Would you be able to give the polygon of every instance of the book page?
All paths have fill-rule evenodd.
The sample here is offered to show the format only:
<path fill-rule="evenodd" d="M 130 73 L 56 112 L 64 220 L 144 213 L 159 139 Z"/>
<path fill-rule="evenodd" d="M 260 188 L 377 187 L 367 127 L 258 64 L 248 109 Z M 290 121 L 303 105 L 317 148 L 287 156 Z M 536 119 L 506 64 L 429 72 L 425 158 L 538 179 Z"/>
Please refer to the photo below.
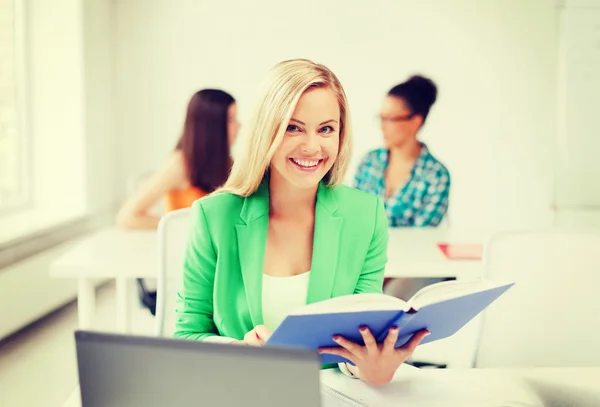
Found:
<path fill-rule="evenodd" d="M 382 294 L 356 294 L 350 295 L 342 296 L 303 306 L 289 315 L 304 315 L 351 312 L 389 310 L 406 311 L 410 308 L 406 302 L 395 297 Z"/>
<path fill-rule="evenodd" d="M 456 281 L 449 281 L 433 284 L 423 288 L 412 297 L 408 303 L 417 309 L 423 306 L 463 296 L 464 295 L 480 292 L 505 285 L 511 283 L 505 282 L 494 282 L 483 280 L 478 281 L 470 281 L 466 282 Z"/>

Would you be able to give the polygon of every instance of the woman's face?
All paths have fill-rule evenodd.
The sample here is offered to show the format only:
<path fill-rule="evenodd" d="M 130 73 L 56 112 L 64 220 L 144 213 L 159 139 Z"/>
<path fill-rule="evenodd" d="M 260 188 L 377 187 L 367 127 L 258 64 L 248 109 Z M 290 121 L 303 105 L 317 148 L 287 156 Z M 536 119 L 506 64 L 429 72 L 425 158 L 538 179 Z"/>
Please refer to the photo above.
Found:
<path fill-rule="evenodd" d="M 333 91 L 328 88 L 313 88 L 305 92 L 301 97 L 288 124 L 286 132 L 278 149 L 271 160 L 271 177 L 279 181 L 283 180 L 299 188 L 315 188 L 332 167 L 337 157 L 339 149 L 340 123 L 340 110 L 337 98 Z"/>
<path fill-rule="evenodd" d="M 237 110 L 236 103 L 231 103 L 228 109 L 227 116 L 227 129 L 229 146 L 232 147 L 237 137 L 238 132 L 240 127 L 240 123 L 238 122 L 237 115 Z"/>
<path fill-rule="evenodd" d="M 386 96 L 383 102 L 380 115 L 381 124 L 381 128 L 384 138 L 385 145 L 389 148 L 402 146 L 407 142 L 416 140 L 416 135 L 421 125 L 422 121 L 421 117 L 417 115 L 412 115 L 411 111 L 406 104 L 403 99 L 392 96 Z"/>

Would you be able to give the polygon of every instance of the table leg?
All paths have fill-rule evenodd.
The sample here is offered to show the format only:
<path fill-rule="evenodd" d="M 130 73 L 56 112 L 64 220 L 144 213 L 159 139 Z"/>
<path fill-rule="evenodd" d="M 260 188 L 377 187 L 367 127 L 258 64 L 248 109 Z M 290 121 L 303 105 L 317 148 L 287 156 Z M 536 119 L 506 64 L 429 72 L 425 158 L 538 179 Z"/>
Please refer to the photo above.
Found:
<path fill-rule="evenodd" d="M 93 324 L 93 319 L 95 311 L 95 287 L 91 279 L 81 278 L 78 281 L 78 316 L 79 328 L 84 330 L 91 329 Z"/>
<path fill-rule="evenodd" d="M 130 285 L 130 280 L 127 278 L 120 277 L 116 279 L 117 310 L 117 327 L 119 332 L 124 333 L 128 333 L 130 328 L 129 297 L 131 293 L 129 289 Z"/>

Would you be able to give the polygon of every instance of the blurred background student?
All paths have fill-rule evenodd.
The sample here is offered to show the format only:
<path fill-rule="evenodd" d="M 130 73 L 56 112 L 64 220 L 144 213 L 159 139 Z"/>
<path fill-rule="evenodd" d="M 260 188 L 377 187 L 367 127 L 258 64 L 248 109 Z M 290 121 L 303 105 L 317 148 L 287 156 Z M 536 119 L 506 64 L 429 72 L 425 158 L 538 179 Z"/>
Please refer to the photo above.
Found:
<path fill-rule="evenodd" d="M 130 229 L 153 229 L 157 227 L 160 217 L 150 214 L 150 209 L 164 197 L 166 212 L 188 207 L 196 200 L 212 192 L 226 181 L 232 164 L 230 149 L 235 140 L 239 128 L 235 99 L 225 91 L 214 89 L 203 89 L 194 94 L 189 102 L 182 135 L 175 149 L 160 169 L 153 174 L 124 204 L 117 215 L 117 222 L 120 227 Z"/>
<path fill-rule="evenodd" d="M 354 187 L 381 197 L 384 201 L 390 227 L 427 227 L 438 226 L 444 218 L 448 209 L 450 185 L 450 175 L 446 167 L 432 155 L 425 143 L 418 140 L 418 134 L 424 124 L 437 97 L 437 87 L 431 79 L 416 74 L 404 82 L 392 88 L 384 99 L 379 118 L 385 146 L 367 153 L 358 167 L 354 181 Z M 385 292 L 407 300 L 422 287 L 441 280 L 435 279 L 397 279 L 386 282 Z"/>
<path fill-rule="evenodd" d="M 437 226 L 443 219 L 447 211 L 450 186 L 450 176 L 447 168 L 432 155 L 426 145 L 417 138 L 418 132 L 422 127 L 437 96 L 437 87 L 430 79 L 420 76 L 413 76 L 406 81 L 392 88 L 385 97 L 379 118 L 383 135 L 385 147 L 373 150 L 366 154 L 358 168 L 354 182 L 356 188 L 379 196 L 385 199 L 387 216 L 391 227 L 408 226 Z"/>
<path fill-rule="evenodd" d="M 175 149 L 160 169 L 153 174 L 124 204 L 117 215 L 117 222 L 120 227 L 128 229 L 155 229 L 161 219 L 150 211 L 164 197 L 165 211 L 170 211 L 190 207 L 194 201 L 214 191 L 227 180 L 232 164 L 230 150 L 235 140 L 239 127 L 235 100 L 231 95 L 221 90 L 213 89 L 203 89 L 194 94 L 188 104 L 182 135 L 177 144 Z M 138 293 L 142 304 L 154 315 L 156 311 L 156 291 L 152 286 L 154 282 L 138 279 Z"/>

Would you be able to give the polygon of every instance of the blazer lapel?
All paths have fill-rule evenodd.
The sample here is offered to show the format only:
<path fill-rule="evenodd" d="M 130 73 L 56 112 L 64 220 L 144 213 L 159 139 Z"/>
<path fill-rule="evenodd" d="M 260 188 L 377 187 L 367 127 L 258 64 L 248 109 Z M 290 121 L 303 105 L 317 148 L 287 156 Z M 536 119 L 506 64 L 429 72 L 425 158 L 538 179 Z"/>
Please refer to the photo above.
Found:
<path fill-rule="evenodd" d="M 266 242 L 268 227 L 268 186 L 263 182 L 255 194 L 245 199 L 240 216 L 244 223 L 236 225 L 240 266 L 244 283 L 246 297 L 253 326 L 263 324 L 262 303 L 262 283 Z"/>
<path fill-rule="evenodd" d="M 333 285 L 337 268 L 340 238 L 343 224 L 343 218 L 335 214 L 338 207 L 335 191 L 327 186 L 320 184 L 317 195 L 315 215 L 315 223 L 311 272 L 307 299 L 307 303 L 312 303 L 331 298 Z"/>

